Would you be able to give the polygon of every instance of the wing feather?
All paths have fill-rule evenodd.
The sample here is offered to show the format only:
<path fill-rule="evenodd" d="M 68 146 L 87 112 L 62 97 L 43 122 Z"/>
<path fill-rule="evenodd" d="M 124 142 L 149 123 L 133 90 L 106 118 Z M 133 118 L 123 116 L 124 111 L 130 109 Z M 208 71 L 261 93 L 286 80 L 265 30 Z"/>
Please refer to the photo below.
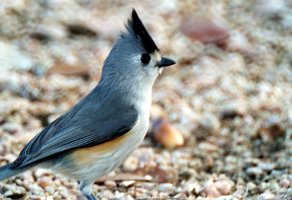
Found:
<path fill-rule="evenodd" d="M 126 105 L 121 102 L 117 102 L 112 99 L 97 104 L 96 102 L 90 102 L 92 98 L 87 98 L 88 101 L 84 100 L 79 103 L 68 112 L 53 122 L 37 135 L 27 144 L 14 162 L 11 168 L 21 168 L 36 163 L 41 162 L 42 160 L 73 149 L 101 144 L 114 139 L 125 134 L 135 125 L 138 117 L 138 113 L 134 106 Z"/>

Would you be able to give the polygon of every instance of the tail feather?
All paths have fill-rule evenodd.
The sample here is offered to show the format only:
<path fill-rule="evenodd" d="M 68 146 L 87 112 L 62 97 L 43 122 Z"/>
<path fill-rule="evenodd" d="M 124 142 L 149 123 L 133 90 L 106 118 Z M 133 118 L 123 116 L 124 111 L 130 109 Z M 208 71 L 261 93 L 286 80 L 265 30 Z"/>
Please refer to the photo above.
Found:
<path fill-rule="evenodd" d="M 11 169 L 11 164 L 7 164 L 7 165 L 0 167 L 0 181 L 1 181 L 8 178 L 16 175 L 26 170 L 24 169 Z"/>

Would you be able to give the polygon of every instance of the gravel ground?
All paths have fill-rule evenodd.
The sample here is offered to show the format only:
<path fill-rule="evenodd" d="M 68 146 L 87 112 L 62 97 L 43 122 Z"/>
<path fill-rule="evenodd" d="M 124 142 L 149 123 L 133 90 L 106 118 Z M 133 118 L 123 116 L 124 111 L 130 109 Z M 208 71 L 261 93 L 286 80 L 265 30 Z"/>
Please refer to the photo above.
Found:
<path fill-rule="evenodd" d="M 67 110 L 92 89 L 99 80 L 102 64 L 131 11 L 135 7 L 163 53 L 178 61 L 176 66 L 166 69 L 156 82 L 153 93 L 153 104 L 151 112 L 151 127 L 143 143 L 123 165 L 107 177 L 97 181 L 93 189 L 95 195 L 102 199 L 254 199 L 262 200 L 292 199 L 292 141 L 292 1 L 285 0 L 223 1 L 200 0 L 192 1 L 163 0 L 158 3 L 153 1 L 135 1 L 52 0 L 44 1 L 20 0 L 14 1 L 2 0 L 0 6 L 0 166 L 13 161 L 26 143 L 45 126 Z M 0 183 L 0 195 L 2 199 L 76 199 L 79 195 L 76 182 L 44 169 L 35 169 L 16 176 Z"/>

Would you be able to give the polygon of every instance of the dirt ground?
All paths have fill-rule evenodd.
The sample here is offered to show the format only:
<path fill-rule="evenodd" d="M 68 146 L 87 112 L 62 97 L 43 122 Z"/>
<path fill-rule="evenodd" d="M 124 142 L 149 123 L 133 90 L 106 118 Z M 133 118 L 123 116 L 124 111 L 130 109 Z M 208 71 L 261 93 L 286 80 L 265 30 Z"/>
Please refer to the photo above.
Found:
<path fill-rule="evenodd" d="M 26 143 L 43 128 L 66 111 L 85 95 L 98 83 L 103 63 L 112 46 L 130 15 L 132 8 L 135 8 L 159 47 L 162 54 L 176 60 L 177 64 L 164 70 L 154 85 L 150 126 L 149 131 L 143 143 L 125 163 L 107 177 L 97 181 L 93 187 L 94 195 L 101 199 L 242 199 L 273 200 L 292 199 L 292 53 L 292 0 L 217 1 L 207 0 L 120 1 L 68 0 L 18 0 L 14 1 L 2 0 L 0 6 L 0 166 L 13 161 Z M 76 182 L 60 175 L 44 169 L 34 169 L 18 175 L 0 183 L 0 199 L 38 199 L 42 200 L 59 199 L 77 199 L 78 191 Z"/>

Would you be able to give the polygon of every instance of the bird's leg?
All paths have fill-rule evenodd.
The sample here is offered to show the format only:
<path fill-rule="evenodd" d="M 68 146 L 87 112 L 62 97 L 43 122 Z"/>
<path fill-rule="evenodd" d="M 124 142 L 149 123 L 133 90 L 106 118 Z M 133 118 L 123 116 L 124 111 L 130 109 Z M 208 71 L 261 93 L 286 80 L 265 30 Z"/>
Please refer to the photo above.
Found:
<path fill-rule="evenodd" d="M 84 181 L 80 181 L 79 186 L 80 189 L 82 193 L 87 200 L 97 200 L 92 193 L 92 188 L 93 182 Z"/>
<path fill-rule="evenodd" d="M 92 194 L 88 194 L 90 195 L 86 195 L 84 196 L 88 199 L 86 200 L 97 200 L 95 196 Z"/>

